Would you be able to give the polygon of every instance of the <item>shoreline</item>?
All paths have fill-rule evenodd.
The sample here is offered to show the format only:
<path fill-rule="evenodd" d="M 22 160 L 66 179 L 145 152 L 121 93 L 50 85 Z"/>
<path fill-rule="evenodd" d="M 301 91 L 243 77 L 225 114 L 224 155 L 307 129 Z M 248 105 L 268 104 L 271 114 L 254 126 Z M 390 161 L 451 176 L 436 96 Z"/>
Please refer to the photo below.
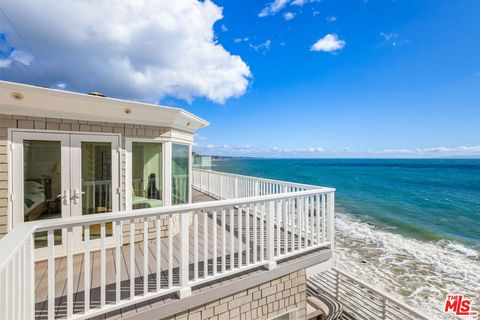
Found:
<path fill-rule="evenodd" d="M 336 254 L 335 265 L 341 269 L 347 270 L 360 279 L 368 282 L 406 302 L 427 312 L 443 316 L 442 308 L 445 297 L 448 293 L 461 293 L 475 301 L 480 301 L 480 293 L 477 288 L 480 281 L 480 252 L 453 242 L 438 243 L 431 243 L 405 237 L 380 228 L 376 228 L 348 213 L 336 213 Z"/>

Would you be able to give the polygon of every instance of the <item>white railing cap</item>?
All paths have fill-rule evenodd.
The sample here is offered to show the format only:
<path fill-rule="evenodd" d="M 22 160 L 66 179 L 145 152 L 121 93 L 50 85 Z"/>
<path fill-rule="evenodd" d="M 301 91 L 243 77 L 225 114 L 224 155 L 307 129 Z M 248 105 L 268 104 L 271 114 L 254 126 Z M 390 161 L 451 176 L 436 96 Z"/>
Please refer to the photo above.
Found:
<path fill-rule="evenodd" d="M 300 197 L 305 196 L 329 193 L 335 191 L 330 188 L 320 188 L 316 189 L 260 196 L 221 200 L 210 201 L 161 207 L 153 208 L 139 209 L 123 211 L 73 217 L 68 217 L 60 219 L 44 220 L 40 221 L 30 222 L 35 224 L 35 231 L 42 231 L 59 227 L 68 228 L 83 225 L 103 223 L 126 220 L 142 218 L 153 216 L 176 214 L 180 214 L 197 210 L 205 210 L 254 203 Z"/>
<path fill-rule="evenodd" d="M 243 178 L 248 178 L 254 180 L 272 183 L 278 184 L 286 186 L 297 187 L 308 189 L 323 189 L 331 191 L 335 191 L 335 188 L 319 186 L 307 184 L 278 180 L 251 176 L 236 174 L 223 172 L 221 171 L 201 169 L 197 168 L 193 168 L 193 171 L 198 171 L 208 173 L 212 173 L 227 176 Z"/>
<path fill-rule="evenodd" d="M 0 272 L 3 271 L 6 265 L 14 256 L 19 249 L 24 245 L 25 241 L 29 241 L 31 235 L 35 229 L 35 222 L 27 222 L 19 225 L 12 230 L 0 240 L 1 247 L 0 254 Z"/>

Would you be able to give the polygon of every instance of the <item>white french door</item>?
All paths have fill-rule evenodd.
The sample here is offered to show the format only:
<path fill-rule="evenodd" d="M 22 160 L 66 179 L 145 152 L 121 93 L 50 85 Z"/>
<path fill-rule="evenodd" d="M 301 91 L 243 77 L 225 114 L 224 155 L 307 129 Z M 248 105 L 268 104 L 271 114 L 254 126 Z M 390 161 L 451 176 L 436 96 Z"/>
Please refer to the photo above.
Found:
<path fill-rule="evenodd" d="M 58 219 L 74 216 L 105 213 L 119 210 L 119 137 L 115 135 L 75 134 L 64 133 L 13 131 L 12 136 L 12 160 L 11 164 L 12 180 L 12 218 L 13 226 L 23 222 L 47 219 Z M 46 232 L 35 234 L 35 245 L 37 249 L 36 257 L 43 258 L 46 253 Z M 59 229 L 54 234 L 56 250 L 59 254 L 63 253 L 67 235 Z M 85 230 L 78 228 L 74 231 L 74 251 L 81 250 Z M 90 234 L 91 244 L 94 248 L 100 236 L 100 225 L 90 225 Z M 106 224 L 108 242 L 112 241 L 111 225 Z"/>

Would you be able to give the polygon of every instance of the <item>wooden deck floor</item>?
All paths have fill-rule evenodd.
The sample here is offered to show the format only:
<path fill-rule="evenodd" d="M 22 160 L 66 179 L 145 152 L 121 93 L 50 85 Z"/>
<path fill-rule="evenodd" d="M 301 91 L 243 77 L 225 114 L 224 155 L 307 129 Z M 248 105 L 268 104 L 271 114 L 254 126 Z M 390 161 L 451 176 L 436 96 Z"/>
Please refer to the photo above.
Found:
<path fill-rule="evenodd" d="M 130 295 L 130 278 L 134 276 L 135 290 L 135 295 L 142 295 L 144 288 L 144 261 L 143 242 L 135 243 L 135 267 L 133 271 L 130 267 L 130 244 L 124 244 L 121 248 L 121 299 L 128 299 Z M 226 270 L 230 269 L 233 254 L 233 264 L 238 266 L 238 259 L 241 254 L 243 262 L 246 258 L 246 251 L 239 252 L 239 236 L 242 240 L 242 247 L 245 248 L 245 222 L 240 234 L 237 229 L 230 230 L 229 215 L 226 214 L 226 248 L 222 248 L 222 241 L 217 241 L 217 271 L 221 271 L 223 262 L 225 260 Z M 168 238 L 162 238 L 161 257 L 156 257 L 156 240 L 148 241 L 148 286 L 151 292 L 156 290 L 156 264 L 157 258 L 161 259 L 161 288 L 168 288 Z M 205 218 L 205 215 L 200 215 L 198 221 L 199 229 L 198 256 L 199 263 L 198 272 L 199 279 L 204 276 L 203 260 L 205 260 L 204 253 L 204 233 L 202 232 L 205 219 L 208 225 L 208 258 L 208 274 L 212 274 L 214 266 L 213 255 L 213 228 L 216 228 L 217 236 L 221 235 L 223 230 L 222 226 L 218 221 L 214 222 L 211 215 Z M 36 319 L 47 319 L 48 280 L 47 261 L 35 263 L 35 283 Z M 55 302 L 56 318 L 66 317 L 66 301 L 67 288 L 66 277 L 67 267 L 66 258 L 55 259 Z M 84 254 L 74 255 L 73 264 L 73 273 L 74 313 L 82 313 L 84 309 Z M 100 307 L 100 251 L 90 253 L 90 271 L 91 277 L 90 290 L 90 309 Z M 106 249 L 106 304 L 113 303 L 115 299 L 116 287 L 115 280 L 116 272 L 115 249 Z M 172 278 L 174 287 L 178 283 L 179 277 L 178 267 L 179 263 L 178 259 L 180 252 L 178 247 L 179 239 L 177 234 L 173 238 L 173 245 Z M 190 279 L 193 279 L 194 268 L 193 263 L 193 226 L 190 225 L 189 257 L 190 261 Z M 194 191 L 192 195 L 193 202 L 209 201 L 214 199 L 204 194 Z M 231 232 L 233 232 L 234 246 L 232 252 L 229 240 L 233 238 Z M 257 257 L 260 258 L 260 250 L 257 246 Z M 253 239 L 253 233 L 250 227 L 250 239 Z M 249 252 L 250 258 L 253 259 L 253 254 Z M 260 237 L 260 232 L 257 232 L 257 237 Z M 283 240 L 283 231 L 280 236 Z M 233 219 L 237 219 L 236 213 Z M 251 221 L 250 226 L 254 225 Z"/>

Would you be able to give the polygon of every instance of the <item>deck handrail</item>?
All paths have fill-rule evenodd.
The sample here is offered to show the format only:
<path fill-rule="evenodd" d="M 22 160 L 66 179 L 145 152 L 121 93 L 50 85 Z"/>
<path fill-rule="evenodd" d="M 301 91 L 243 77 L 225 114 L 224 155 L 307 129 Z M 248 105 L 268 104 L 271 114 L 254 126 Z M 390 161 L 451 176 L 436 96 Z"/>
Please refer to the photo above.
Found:
<path fill-rule="evenodd" d="M 421 311 L 403 302 L 382 290 L 377 288 L 338 268 L 334 267 L 329 270 L 319 274 L 310 276 L 308 282 L 312 284 L 319 290 L 329 295 L 333 298 L 342 303 L 346 311 L 350 314 L 361 319 L 395 319 L 402 320 L 406 319 L 427 320 L 432 319 Z"/>
<path fill-rule="evenodd" d="M 230 199 L 226 199 L 186 204 L 182 204 L 171 206 L 139 209 L 105 213 L 94 215 L 96 214 L 85 215 L 73 217 L 66 217 L 61 219 L 41 220 L 26 222 L 19 225 L 22 226 L 17 233 L 45 231 L 52 228 L 63 227 L 65 228 L 88 224 L 94 224 L 133 219 L 142 219 L 154 215 L 165 215 L 186 213 L 195 210 L 206 209 L 204 210 L 233 206 L 238 206 L 251 203 L 272 201 L 273 200 L 282 200 L 290 198 L 293 196 L 299 197 L 313 195 L 320 193 L 330 193 L 335 190 L 331 188 L 318 188 L 318 189 L 295 192 L 259 196 L 246 198 Z M 8 250 L 0 250 L 0 259 L 3 253 Z M 10 234 L 18 228 L 14 228 Z M 0 271 L 2 265 L 0 260 Z M 5 238 L 0 240 L 2 242 Z"/>
<path fill-rule="evenodd" d="M 244 179 L 245 178 L 250 178 L 260 182 L 264 182 L 283 185 L 292 187 L 303 188 L 307 190 L 314 189 L 320 189 L 332 191 L 335 191 L 335 188 L 320 186 L 308 184 L 293 182 L 286 181 L 266 178 L 251 176 L 229 173 L 221 171 L 196 168 L 193 168 L 193 171 L 208 173 L 212 173 L 223 176 L 235 177 Z"/>
<path fill-rule="evenodd" d="M 274 269 L 278 260 L 322 248 L 333 248 L 334 188 L 320 188 L 298 189 L 285 188 L 283 193 L 265 193 L 260 195 L 162 207 L 123 211 L 57 219 L 27 222 L 17 226 L 0 241 L 0 319 L 18 318 L 31 319 L 35 316 L 36 299 L 35 282 L 35 260 L 43 249 L 47 294 L 43 297 L 48 318 L 65 317 L 69 319 L 85 319 L 167 294 L 177 292 L 181 298 L 189 295 L 193 286 L 262 266 Z M 156 267 L 155 272 L 149 270 L 149 254 L 142 255 L 144 270 L 132 273 L 128 287 L 130 293 L 127 299 L 121 297 L 125 285 L 121 280 L 120 254 L 128 242 L 130 270 L 135 270 L 137 246 L 143 244 L 142 252 L 154 251 L 157 257 L 163 256 L 167 261 L 166 265 L 160 258 L 155 260 Z M 74 297 L 74 255 L 83 255 L 84 285 L 83 309 L 78 310 Z M 115 262 L 115 281 L 110 284 L 106 283 L 106 250 L 112 250 Z M 93 272 L 98 272 L 100 294 L 97 308 L 93 308 L 90 283 Z M 55 286 L 60 276 L 64 276 L 65 286 L 64 298 L 59 300 Z M 45 233 L 45 247 L 35 249 L 34 234 Z M 66 258 L 66 272 L 58 274 L 56 270 L 58 255 Z M 100 270 L 94 269 L 90 258 L 94 251 L 99 252 Z M 135 276 L 143 277 L 141 294 L 137 292 Z M 174 248 L 178 248 L 178 267 L 174 267 Z M 98 226 L 95 236 L 99 239 L 91 238 L 91 226 Z M 74 235 L 84 235 L 79 247 Z M 107 224 L 111 233 L 107 236 Z M 64 306 L 56 306 L 61 300 Z M 223 250 L 222 254 L 217 254 L 218 250 Z M 107 285 L 113 286 L 107 291 Z"/>

